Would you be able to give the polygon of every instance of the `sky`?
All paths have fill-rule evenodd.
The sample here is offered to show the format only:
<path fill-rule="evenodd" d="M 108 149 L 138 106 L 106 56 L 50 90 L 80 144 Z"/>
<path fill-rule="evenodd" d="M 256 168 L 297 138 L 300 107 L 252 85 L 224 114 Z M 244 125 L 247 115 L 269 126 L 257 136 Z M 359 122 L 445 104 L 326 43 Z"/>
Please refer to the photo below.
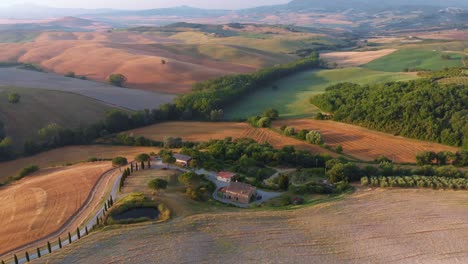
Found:
<path fill-rule="evenodd" d="M 100 8 L 127 9 L 144 9 L 170 7 L 185 5 L 202 8 L 215 9 L 238 9 L 266 5 L 282 4 L 290 2 L 290 0 L 0 0 L 0 7 L 29 3 L 54 7 L 75 8 L 89 8 L 87 9 Z"/>

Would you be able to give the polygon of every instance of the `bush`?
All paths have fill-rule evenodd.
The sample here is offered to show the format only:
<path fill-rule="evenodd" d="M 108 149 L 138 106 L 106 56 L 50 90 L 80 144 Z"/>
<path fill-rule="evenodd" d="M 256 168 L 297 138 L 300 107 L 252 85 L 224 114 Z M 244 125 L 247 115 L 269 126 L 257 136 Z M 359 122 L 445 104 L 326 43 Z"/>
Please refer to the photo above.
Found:
<path fill-rule="evenodd" d="M 153 179 L 148 183 L 148 187 L 151 189 L 156 190 L 166 189 L 168 185 L 168 181 L 161 179 Z"/>
<path fill-rule="evenodd" d="M 18 178 L 22 178 L 35 172 L 39 170 L 40 169 L 39 166 L 35 165 L 29 165 L 31 166 L 24 167 L 20 172 L 18 176 L 20 177 Z"/>
<path fill-rule="evenodd" d="M 127 81 L 127 78 L 122 74 L 116 73 L 118 74 L 111 74 L 108 79 L 111 84 L 119 87 L 123 87 Z"/>
<path fill-rule="evenodd" d="M 12 104 L 16 104 L 19 103 L 20 99 L 20 95 L 16 93 L 12 93 L 8 95 L 8 102 Z"/>

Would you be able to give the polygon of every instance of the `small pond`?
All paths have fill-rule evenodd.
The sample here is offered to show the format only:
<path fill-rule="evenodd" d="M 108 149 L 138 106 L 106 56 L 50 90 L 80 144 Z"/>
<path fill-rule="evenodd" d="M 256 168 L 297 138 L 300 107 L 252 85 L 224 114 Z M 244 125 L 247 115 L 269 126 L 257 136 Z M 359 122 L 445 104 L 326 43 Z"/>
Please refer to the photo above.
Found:
<path fill-rule="evenodd" d="M 114 215 L 113 218 L 114 219 L 118 221 L 123 220 L 135 219 L 142 218 L 147 218 L 153 220 L 155 220 L 159 218 L 159 212 L 157 208 L 135 208 L 126 211 L 117 215 Z"/>

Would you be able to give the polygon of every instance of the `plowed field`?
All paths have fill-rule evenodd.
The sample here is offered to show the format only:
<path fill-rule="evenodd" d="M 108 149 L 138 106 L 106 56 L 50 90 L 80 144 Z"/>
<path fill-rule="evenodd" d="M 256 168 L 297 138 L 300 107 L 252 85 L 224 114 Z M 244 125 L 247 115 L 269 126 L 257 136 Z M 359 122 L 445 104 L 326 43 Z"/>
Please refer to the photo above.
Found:
<path fill-rule="evenodd" d="M 395 136 L 388 134 L 370 130 L 356 126 L 332 121 L 323 121 L 307 119 L 292 119 L 279 121 L 274 123 L 274 127 L 278 128 L 283 125 L 294 127 L 296 130 L 301 129 L 316 130 L 321 132 L 324 138 L 325 143 L 333 147 L 340 145 L 343 147 L 344 153 L 363 160 L 369 161 L 373 160 L 381 155 L 383 155 L 397 162 L 406 163 L 414 163 L 417 153 L 423 151 L 448 151 L 455 152 L 459 149 L 435 143 L 416 140 Z"/>

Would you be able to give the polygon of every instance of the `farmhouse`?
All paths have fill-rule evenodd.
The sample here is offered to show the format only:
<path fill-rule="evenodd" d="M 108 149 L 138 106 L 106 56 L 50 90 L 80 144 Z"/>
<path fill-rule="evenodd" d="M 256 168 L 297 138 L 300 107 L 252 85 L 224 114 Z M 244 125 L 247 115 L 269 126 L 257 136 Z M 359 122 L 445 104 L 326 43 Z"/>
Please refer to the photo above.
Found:
<path fill-rule="evenodd" d="M 244 204 L 248 204 L 255 199 L 257 194 L 256 189 L 257 188 L 248 184 L 237 182 L 230 182 L 230 184 L 223 190 L 224 192 L 224 198 L 236 202 Z"/>
<path fill-rule="evenodd" d="M 236 174 L 231 172 L 222 171 L 217 173 L 217 180 L 220 181 L 229 183 Z"/>
<path fill-rule="evenodd" d="M 179 154 L 175 154 L 173 155 L 176 160 L 176 163 L 180 164 L 184 166 L 188 166 L 190 161 L 192 160 L 192 157 L 185 155 Z"/>

